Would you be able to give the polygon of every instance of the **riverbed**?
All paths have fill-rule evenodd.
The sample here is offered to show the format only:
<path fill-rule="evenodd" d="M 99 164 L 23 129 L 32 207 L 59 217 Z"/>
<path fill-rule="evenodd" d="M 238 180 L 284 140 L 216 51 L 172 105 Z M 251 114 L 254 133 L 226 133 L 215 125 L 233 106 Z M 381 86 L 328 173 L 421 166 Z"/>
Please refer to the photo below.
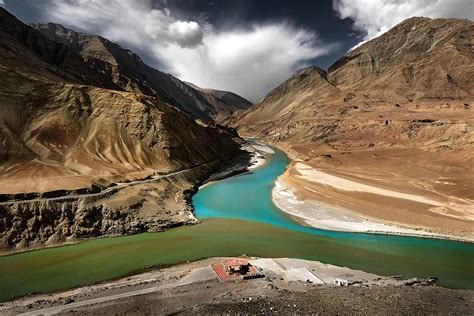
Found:
<path fill-rule="evenodd" d="M 419 277 L 438 276 L 440 285 L 459 288 L 474 288 L 474 244 L 436 239 L 327 231 L 304 226 L 298 223 L 277 208 L 272 201 L 272 191 L 276 178 L 284 172 L 289 160 L 283 152 L 271 147 L 274 153 L 265 153 L 267 160 L 266 164 L 249 172 L 207 184 L 192 199 L 196 215 L 203 223 L 197 225 L 181 227 L 160 233 L 149 233 L 113 238 L 103 238 L 67 246 L 40 250 L 0 257 L 0 301 L 10 300 L 14 297 L 36 292 L 47 292 L 89 284 L 140 272 L 153 267 L 164 266 L 211 257 L 247 255 L 265 257 L 292 257 L 325 262 L 384 275 L 403 275 L 407 277 Z"/>

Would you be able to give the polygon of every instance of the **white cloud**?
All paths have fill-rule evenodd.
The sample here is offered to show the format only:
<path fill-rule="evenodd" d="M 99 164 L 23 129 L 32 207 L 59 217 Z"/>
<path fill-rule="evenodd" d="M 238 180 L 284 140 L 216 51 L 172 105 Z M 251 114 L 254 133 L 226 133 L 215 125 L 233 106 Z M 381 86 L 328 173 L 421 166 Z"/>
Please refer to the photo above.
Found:
<path fill-rule="evenodd" d="M 366 34 L 362 42 L 356 45 L 356 47 L 382 34 L 387 31 L 392 27 L 406 19 L 415 16 L 420 16 L 434 18 L 450 17 L 455 18 L 467 18 L 472 20 L 474 15 L 474 4 L 472 0 L 333 0 L 333 7 L 338 13 L 341 19 L 349 18 L 354 21 L 353 28 Z"/>
<path fill-rule="evenodd" d="M 6 6 L 4 0 L 0 0 L 0 6 Z"/>
<path fill-rule="evenodd" d="M 202 29 L 198 23 L 191 21 L 179 21 L 171 17 L 169 10 L 162 10 L 152 9 L 152 0 L 142 0 L 138 1 L 126 0 L 119 1 L 109 0 L 51 0 L 43 8 L 46 14 L 53 20 L 69 26 L 92 32 L 96 32 L 103 36 L 112 40 L 120 41 L 139 48 L 149 45 L 159 44 L 164 46 L 174 44 L 182 46 L 197 45 L 202 42 Z"/>
<path fill-rule="evenodd" d="M 171 23 L 169 27 L 169 31 L 172 38 L 179 44 L 183 47 L 192 47 L 197 45 L 202 42 L 203 35 L 203 31 L 201 27 L 197 22 L 193 21 L 185 22 L 187 21 L 176 21 Z"/>
<path fill-rule="evenodd" d="M 300 62 L 310 59 L 328 52 L 333 46 L 329 45 L 323 48 L 316 47 L 317 38 L 313 33 L 302 30 L 296 30 L 284 24 L 273 24 L 262 26 L 255 26 L 249 30 L 240 30 L 221 32 L 212 32 L 203 37 L 203 45 L 192 49 L 183 49 L 175 45 L 171 45 L 165 48 L 158 47 L 161 51 L 162 59 L 181 77 L 187 81 L 198 83 L 202 86 L 234 91 L 256 101 L 272 88 L 286 79 L 298 68 L 302 66 Z M 161 54 L 157 50 L 156 54 Z"/>
<path fill-rule="evenodd" d="M 334 49 L 334 45 L 323 45 L 315 33 L 293 27 L 284 22 L 251 26 L 245 29 L 237 28 L 224 31 L 216 30 L 214 26 L 193 21 L 182 21 L 175 18 L 168 8 L 154 9 L 152 0 L 142 0 L 138 1 L 126 0 L 117 1 L 109 0 L 50 0 L 42 7 L 52 21 L 58 22 L 74 28 L 101 35 L 125 46 L 152 54 L 173 74 L 183 80 L 192 82 L 200 86 L 233 91 L 253 100 L 261 98 L 270 89 L 287 78 L 298 68 L 304 66 L 305 62 L 318 56 L 328 53 Z M 166 1 L 161 2 L 166 5 Z"/>

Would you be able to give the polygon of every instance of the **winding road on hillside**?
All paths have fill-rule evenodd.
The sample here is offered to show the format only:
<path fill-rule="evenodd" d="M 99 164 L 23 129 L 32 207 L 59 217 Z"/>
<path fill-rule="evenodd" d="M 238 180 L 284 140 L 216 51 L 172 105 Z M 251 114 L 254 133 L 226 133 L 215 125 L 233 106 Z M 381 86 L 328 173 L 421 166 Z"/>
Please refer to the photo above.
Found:
<path fill-rule="evenodd" d="M 108 187 L 100 192 L 72 195 L 68 195 L 56 197 L 45 198 L 38 198 L 27 200 L 15 200 L 3 202 L 0 202 L 0 205 L 13 204 L 28 203 L 50 201 L 62 201 L 72 199 L 85 198 L 103 196 L 110 193 L 120 190 L 126 187 L 152 182 L 162 179 L 167 178 L 185 173 L 199 167 L 205 166 L 210 163 L 206 163 L 201 165 L 166 174 L 155 175 L 148 178 L 142 180 L 138 180 L 127 182 L 120 182 L 113 186 Z"/>

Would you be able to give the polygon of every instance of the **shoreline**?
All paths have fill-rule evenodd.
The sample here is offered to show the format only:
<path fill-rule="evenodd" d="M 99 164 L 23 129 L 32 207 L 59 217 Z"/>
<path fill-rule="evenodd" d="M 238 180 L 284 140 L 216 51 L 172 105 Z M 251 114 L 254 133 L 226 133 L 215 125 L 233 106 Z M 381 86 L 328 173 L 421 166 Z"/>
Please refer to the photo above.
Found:
<path fill-rule="evenodd" d="M 175 226 L 163 229 L 166 230 L 182 226 L 199 224 L 200 220 L 195 216 L 193 207 L 192 206 L 192 197 L 198 190 L 215 181 L 217 181 L 239 174 L 254 170 L 265 165 L 267 161 L 261 154 L 250 145 L 246 145 L 242 146 L 242 150 L 247 152 L 250 156 L 250 158 L 244 155 L 240 155 L 227 161 L 223 167 L 218 167 L 219 170 L 212 173 L 203 181 L 196 184 L 185 192 L 186 196 L 186 203 L 191 209 L 188 219 Z M 74 245 L 93 240 L 105 238 L 111 238 L 127 236 L 126 234 L 109 234 L 99 236 L 76 239 L 70 239 L 64 242 L 25 248 L 4 250 L 5 251 L 0 251 L 0 257 L 4 257 L 29 252 Z M 145 181 L 153 181 L 156 179 L 145 179 Z M 77 198 L 74 196 L 68 196 L 68 198 Z M 29 203 L 32 201 L 21 201 L 25 203 Z"/>
<path fill-rule="evenodd" d="M 224 161 L 224 166 L 215 166 L 210 169 L 215 169 L 209 173 L 204 181 L 198 181 L 190 188 L 183 191 L 185 198 L 185 203 L 190 211 L 186 214 L 186 218 L 179 222 L 174 223 L 170 226 L 162 227 L 162 231 L 164 231 L 178 227 L 183 226 L 199 224 L 200 220 L 195 216 L 191 201 L 192 196 L 202 187 L 213 181 L 215 181 L 248 171 L 251 167 L 251 160 L 253 157 L 249 151 L 245 150 L 251 155 L 250 158 L 245 154 L 241 154 L 238 156 Z M 4 257 L 19 254 L 36 251 L 80 244 L 80 243 L 98 239 L 120 237 L 134 235 L 132 234 L 107 234 L 98 236 L 78 238 L 70 238 L 64 242 L 47 244 L 36 246 L 31 246 L 26 248 L 12 249 L 4 250 L 0 251 L 0 257 Z M 133 181 L 139 184 L 157 181 L 157 178 L 146 179 L 142 180 Z M 73 196 L 69 196 L 65 197 L 61 197 L 58 199 L 75 199 L 81 197 Z M 219 179 L 208 180 L 217 175 L 221 175 Z M 32 201 L 19 201 L 18 203 L 32 203 Z M 123 188 L 110 187 L 118 191 Z M 164 177 L 171 177 L 175 174 L 161 176 Z M 151 231 L 144 231 L 139 233 L 145 233 Z"/>
<path fill-rule="evenodd" d="M 367 233 L 382 234 L 386 234 L 390 235 L 390 233 L 383 232 L 371 231 Z M 435 238 L 437 237 L 429 236 L 420 236 L 416 235 L 414 236 L 418 237 Z M 407 235 L 406 233 L 402 234 L 402 233 L 398 234 L 392 234 L 395 235 Z M 465 240 L 458 240 L 463 242 Z M 279 183 L 278 179 L 276 182 L 277 183 Z M 443 238 L 441 239 L 445 239 L 447 238 Z M 197 184 L 196 185 L 197 187 Z"/>
<path fill-rule="evenodd" d="M 275 182 L 275 186 L 272 191 L 272 201 L 281 211 L 295 218 L 295 220 L 310 227 L 325 230 L 344 232 L 375 234 L 394 236 L 402 236 L 422 238 L 447 240 L 470 243 L 474 243 L 474 237 L 467 237 L 435 233 L 414 227 L 412 228 L 399 226 L 392 223 L 374 219 L 364 216 L 353 211 L 315 201 L 298 199 L 292 190 L 285 185 L 280 178 Z M 380 226 L 380 230 L 374 228 Z M 353 228 L 355 223 L 357 228 Z"/>
<path fill-rule="evenodd" d="M 220 282 L 211 265 L 232 258 L 226 257 L 214 257 L 191 262 L 177 264 L 169 267 L 155 268 L 149 271 L 122 277 L 114 280 L 52 292 L 38 293 L 17 298 L 0 304 L 0 313 L 10 313 L 14 314 L 25 313 L 31 314 L 64 312 L 72 308 L 83 308 L 88 309 L 101 303 L 106 306 L 112 302 L 148 294 L 159 295 L 166 289 L 165 293 L 176 288 L 180 294 L 182 289 L 188 289 L 192 291 L 201 286 L 205 289 L 224 287 L 223 292 L 230 291 L 236 293 L 243 288 L 251 288 L 258 291 L 282 288 L 294 292 L 310 288 L 329 288 L 340 289 L 334 284 L 337 279 L 343 278 L 349 282 L 349 287 L 359 288 L 382 287 L 402 287 L 420 284 L 425 285 L 432 285 L 430 279 L 422 279 L 416 278 L 404 279 L 399 276 L 383 276 L 361 270 L 314 261 L 294 258 L 267 258 L 242 256 L 264 273 L 265 278 L 253 280 L 233 282 Z M 177 305 L 181 304 L 179 299 Z"/>
<path fill-rule="evenodd" d="M 242 161 L 233 161 L 229 162 L 229 166 L 224 168 L 220 171 L 218 171 L 212 174 L 200 185 L 199 185 L 197 190 L 201 189 L 214 182 L 228 178 L 236 175 L 255 170 L 262 167 L 267 163 L 268 159 L 254 146 L 247 143 L 241 147 L 241 150 L 248 152 L 250 156 L 250 160 Z M 239 160 L 238 156 L 235 160 Z"/>

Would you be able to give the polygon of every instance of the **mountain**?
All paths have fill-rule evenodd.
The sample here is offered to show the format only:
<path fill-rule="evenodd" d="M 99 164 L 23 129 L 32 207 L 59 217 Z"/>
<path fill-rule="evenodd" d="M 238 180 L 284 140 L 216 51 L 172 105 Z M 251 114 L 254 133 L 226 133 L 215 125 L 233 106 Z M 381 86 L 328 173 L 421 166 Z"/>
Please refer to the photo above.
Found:
<path fill-rule="evenodd" d="M 473 21 L 454 19 L 434 19 L 414 17 L 401 23 L 382 35 L 349 52 L 325 71 L 316 67 L 310 67 L 299 71 L 272 91 L 261 101 L 250 109 L 235 114 L 224 122 L 236 128 L 242 135 L 255 137 L 273 143 L 286 150 L 294 160 L 277 187 L 282 190 L 289 189 L 300 201 L 310 201 L 308 205 L 298 204 L 298 214 L 303 214 L 305 208 L 309 210 L 312 223 L 327 221 L 327 217 L 313 218 L 321 207 L 310 203 L 316 202 L 332 206 L 331 210 L 344 209 L 363 215 L 368 223 L 374 220 L 396 225 L 413 227 L 458 236 L 473 236 L 474 196 L 472 188 L 474 181 L 474 54 L 472 48 L 474 25 Z M 334 219 L 339 215 L 331 211 Z"/>
<path fill-rule="evenodd" d="M 137 92 L 148 95 L 158 95 L 167 102 L 181 108 L 191 115 L 202 120 L 211 121 L 227 115 L 235 111 L 249 108 L 252 104 L 243 98 L 230 92 L 215 93 L 211 90 L 204 90 L 187 84 L 169 74 L 160 71 L 145 64 L 139 56 L 102 37 L 77 32 L 54 23 L 45 24 L 31 24 L 31 26 L 53 41 L 65 44 L 73 51 L 79 54 L 86 60 L 93 59 L 101 63 L 95 63 L 96 69 L 108 75 L 121 89 L 132 92 Z"/>
<path fill-rule="evenodd" d="M 472 61 L 472 48 L 470 42 L 473 31 L 473 23 L 467 20 L 419 18 L 415 17 L 407 20 L 393 28 L 385 34 L 350 52 L 329 68 L 329 80 L 335 84 L 343 90 L 355 89 L 366 94 L 371 98 L 403 103 L 429 101 L 439 99 L 461 99 L 471 97 L 473 92 L 472 77 L 474 71 Z"/>
<path fill-rule="evenodd" d="M 190 82 L 185 82 L 190 86 L 195 89 L 203 92 L 209 95 L 211 95 L 225 103 L 230 105 L 234 105 L 235 108 L 232 110 L 236 111 L 250 108 L 253 104 L 246 99 L 232 92 L 220 90 L 206 88 L 202 88 Z"/>
<path fill-rule="evenodd" d="M 222 163 L 240 154 L 241 141 L 230 130 L 196 120 L 160 96 L 141 92 L 147 87 L 133 78 L 124 77 L 132 68 L 123 70 L 119 64 L 110 59 L 106 62 L 92 56 L 81 56 L 70 46 L 52 41 L 40 32 L 22 23 L 0 7 L 0 116 L 0 230 L 1 248 L 7 249 L 58 243 L 77 238 L 155 230 L 195 222 L 186 198 L 197 183 L 211 173 Z M 178 174 L 154 182 L 134 183 L 145 178 L 174 172 Z M 148 69 L 157 78 L 161 78 L 161 73 Z M 58 196 L 67 196 L 62 200 L 49 200 Z M 138 61 L 136 67 L 146 67 Z M 115 190 L 116 186 L 123 186 L 123 190 Z M 109 193 L 100 195 L 106 188 Z M 139 61 L 134 54 L 129 57 Z"/>
<path fill-rule="evenodd" d="M 2 80 L 2 158 L 3 175 L 28 173 L 29 167 L 41 176 L 41 169 L 47 174 L 49 169 L 74 174 L 92 174 L 98 172 L 105 174 L 123 173 L 142 170 L 146 168 L 173 170 L 214 159 L 220 155 L 220 149 L 225 154 L 233 153 L 236 146 L 225 131 L 198 123 L 175 107 L 169 105 L 161 98 L 136 92 L 119 90 L 123 82 L 102 72 L 97 66 L 102 61 L 90 56 L 85 60 L 68 46 L 50 40 L 37 31 L 23 24 L 2 9 L 0 17 L 2 58 L 1 62 Z"/>
<path fill-rule="evenodd" d="M 447 146 L 463 146 L 473 141 L 465 131 L 465 119 L 472 119 L 471 104 L 473 100 L 474 84 L 474 66 L 471 40 L 474 34 L 474 24 L 469 20 L 446 19 L 410 18 L 381 36 L 348 53 L 325 71 L 316 67 L 303 69 L 269 93 L 260 103 L 228 120 L 230 124 L 238 127 L 242 132 L 275 141 L 326 142 L 339 143 L 349 147 L 359 146 L 363 143 L 402 145 L 414 144 L 432 147 Z M 436 133 L 423 133 L 428 126 L 437 129 Z M 437 124 L 428 124 L 431 119 Z"/>

